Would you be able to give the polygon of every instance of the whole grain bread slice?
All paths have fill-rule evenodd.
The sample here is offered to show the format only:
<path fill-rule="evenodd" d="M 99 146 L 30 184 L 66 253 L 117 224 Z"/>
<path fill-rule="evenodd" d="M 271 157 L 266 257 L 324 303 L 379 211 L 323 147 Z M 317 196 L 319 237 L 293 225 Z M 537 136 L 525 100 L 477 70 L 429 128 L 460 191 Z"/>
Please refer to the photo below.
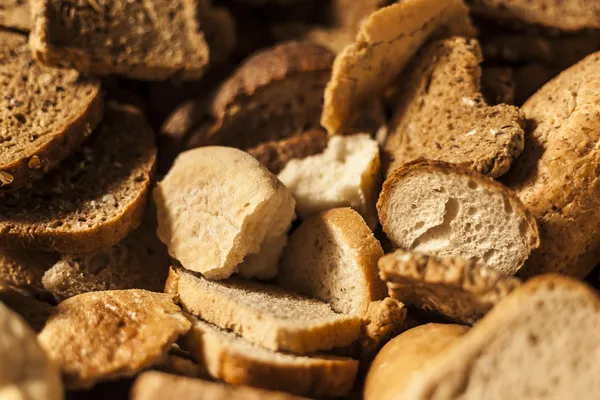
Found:
<path fill-rule="evenodd" d="M 138 226 L 142 218 L 156 157 L 156 150 L 153 133 L 139 110 L 132 106 L 120 105 L 111 101 L 108 106 L 102 123 L 85 146 L 35 185 L 16 192 L 5 194 L 0 203 L 0 240 L 5 247 L 22 248 L 69 253 L 89 252 L 114 245 Z"/>
<path fill-rule="evenodd" d="M 43 295 L 47 293 L 42 284 L 42 278 L 46 270 L 52 267 L 59 257 L 58 253 L 49 253 L 26 250 L 18 250 L 0 249 L 0 285 L 9 286 L 18 290 L 34 295 Z"/>
<path fill-rule="evenodd" d="M 32 20 L 30 8 L 30 0 L 4 0 L 0 6 L 0 26 L 17 29 L 26 32 L 30 30 L 32 26 Z"/>
<path fill-rule="evenodd" d="M 0 303 L 2 303 L 19 315 L 29 324 L 34 331 L 40 332 L 52 312 L 54 307 L 47 302 L 41 301 L 30 295 L 31 294 L 9 286 L 6 286 L 0 281 Z"/>
<path fill-rule="evenodd" d="M 33 60 L 25 35 L 0 30 L 0 81 L 4 87 L 0 101 L 0 193 L 21 188 L 30 182 L 39 179 L 74 151 L 101 121 L 103 104 L 99 80 L 83 78 L 74 70 L 48 68 Z"/>

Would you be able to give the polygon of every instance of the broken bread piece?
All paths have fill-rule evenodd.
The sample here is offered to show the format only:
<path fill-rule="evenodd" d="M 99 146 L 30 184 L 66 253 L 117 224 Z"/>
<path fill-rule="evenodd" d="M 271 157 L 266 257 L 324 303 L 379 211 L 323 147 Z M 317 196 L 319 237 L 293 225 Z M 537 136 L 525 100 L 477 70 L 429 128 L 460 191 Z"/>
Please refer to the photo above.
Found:
<path fill-rule="evenodd" d="M 194 358 L 206 367 L 213 378 L 235 385 L 246 385 L 264 389 L 277 390 L 299 395 L 315 397 L 343 396 L 348 394 L 353 386 L 357 371 L 358 362 L 352 359 L 320 354 L 301 356 L 276 352 L 251 343 L 233 333 L 221 329 L 203 321 L 197 320 L 183 340 L 183 347 L 189 350 Z"/>
<path fill-rule="evenodd" d="M 187 151 L 179 155 L 171 169 L 155 189 L 153 194 L 158 212 L 158 235 L 161 241 L 167 245 L 170 254 L 186 268 L 201 273 L 209 279 L 226 279 L 235 272 L 247 277 L 257 277 L 261 279 L 270 279 L 277 275 L 279 257 L 287 240 L 287 232 L 295 216 L 294 211 L 295 202 L 289 190 L 271 173 L 253 157 L 240 150 L 224 147 L 203 147 Z"/>
<path fill-rule="evenodd" d="M 52 362 L 61 368 L 65 384 L 69 389 L 78 389 L 89 388 L 98 382 L 131 376 L 161 360 L 166 354 L 173 343 L 190 329 L 191 323 L 174 303 L 171 295 L 134 289 L 133 290 L 93 292 L 79 295 L 66 300 L 59 304 L 38 337 L 40 344 Z"/>
<path fill-rule="evenodd" d="M 466 260 L 458 256 L 448 257 L 429 256 L 421 253 L 400 250 L 396 251 L 381 258 L 378 263 L 381 279 L 386 282 L 390 296 L 401 301 L 409 306 L 414 306 L 427 311 L 433 311 L 461 323 L 472 324 L 485 315 L 489 310 L 521 284 L 519 279 L 505 275 L 497 271 L 479 264 L 472 260 Z"/>
<path fill-rule="evenodd" d="M 30 30 L 32 26 L 32 18 L 30 8 L 30 0 L 3 0 L 2 5 L 0 8 L 0 26 L 8 28 L 11 28 L 26 32 Z"/>
<path fill-rule="evenodd" d="M 457 256 L 474 261 L 507 275 L 513 275 L 519 271 L 533 250 L 539 246 L 540 240 L 536 222 L 516 195 L 496 181 L 467 168 L 436 161 L 418 161 L 396 169 L 385 182 L 377 206 L 383 230 L 396 247 L 438 256 Z"/>
<path fill-rule="evenodd" d="M 272 350 L 287 351 L 299 354 L 309 354 L 321 350 L 328 350 L 350 344 L 359 336 L 362 323 L 361 317 L 335 313 L 328 304 L 318 300 L 304 297 L 274 285 L 236 278 L 215 282 L 180 268 L 172 268 L 166 286 L 166 291 L 177 295 L 182 306 L 188 312 L 224 329 L 232 331 L 250 342 Z"/>

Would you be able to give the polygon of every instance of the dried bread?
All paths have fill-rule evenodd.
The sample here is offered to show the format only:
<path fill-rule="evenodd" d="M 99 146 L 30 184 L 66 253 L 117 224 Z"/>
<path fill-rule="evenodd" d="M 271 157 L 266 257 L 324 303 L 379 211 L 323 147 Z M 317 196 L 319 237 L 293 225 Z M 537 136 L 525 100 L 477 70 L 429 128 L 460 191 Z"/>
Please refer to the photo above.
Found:
<path fill-rule="evenodd" d="M 454 37 L 432 43 L 419 52 L 404 82 L 389 130 L 388 138 L 384 148 L 387 158 L 387 173 L 410 161 L 422 158 L 444 161 L 470 167 L 483 174 L 497 177 L 507 172 L 514 159 L 520 154 L 524 146 L 524 133 L 521 126 L 522 118 L 517 108 L 503 104 L 489 106 L 482 96 L 480 83 L 482 73 L 480 65 L 482 57 L 478 41 Z"/>
<path fill-rule="evenodd" d="M 99 5 L 95 0 L 31 0 L 34 19 L 30 42 L 34 57 L 42 63 L 52 66 L 68 66 L 86 74 L 103 75 L 119 75 L 140 80 L 165 80 L 172 77 L 180 79 L 197 79 L 202 77 L 209 61 L 209 51 L 198 16 L 198 0 L 167 0 L 137 1 L 115 0 Z"/>
<path fill-rule="evenodd" d="M 342 136 L 338 135 L 331 137 L 324 152 L 301 159 L 290 160 L 278 175 L 279 179 L 290 189 L 296 201 L 296 212 L 303 221 L 311 216 L 333 208 L 344 207 L 351 207 L 361 214 L 369 226 L 374 229 L 377 225 L 377 219 L 375 205 L 381 183 L 381 167 L 378 143 L 365 133 L 348 136 Z"/>
<path fill-rule="evenodd" d="M 41 301 L 30 295 L 30 294 L 0 283 L 0 302 L 21 316 L 29 325 L 33 330 L 37 332 L 41 331 L 51 313 L 53 312 L 54 307 L 48 303 Z"/>
<path fill-rule="evenodd" d="M 336 313 L 324 302 L 298 295 L 275 285 L 234 278 L 224 281 L 212 281 L 181 268 L 170 270 L 169 279 L 166 285 L 166 291 L 177 294 L 180 303 L 185 310 L 194 315 L 223 329 L 230 330 L 251 342 L 272 350 L 287 351 L 298 354 L 309 354 L 321 350 L 327 350 L 348 345 L 358 338 L 362 323 L 361 317 Z"/>
<path fill-rule="evenodd" d="M 63 400 L 63 389 L 58 368 L 52 364 L 38 344 L 35 333 L 20 317 L 0 302 L 0 357 L 2 368 L 0 368 L 0 397 L 7 399 L 54 400 Z"/>
<path fill-rule="evenodd" d="M 406 165 L 394 171 L 384 184 L 378 203 L 378 210 L 383 230 L 396 247 L 438 256 L 457 256 L 474 261 L 508 275 L 513 275 L 518 272 L 533 250 L 539 246 L 540 239 L 535 221 L 515 194 L 497 182 L 474 171 L 454 165 L 432 161 L 422 161 Z"/>
<path fill-rule="evenodd" d="M 59 255 L 55 253 L 50 253 L 38 252 L 27 250 L 18 250 L 0 249 L 0 285 L 9 286 L 18 290 L 35 295 L 42 295 L 46 293 L 42 283 L 42 278 L 46 270 L 50 268 L 58 260 Z"/>
<path fill-rule="evenodd" d="M 61 368 L 66 388 L 77 389 L 88 388 L 101 381 L 131 376 L 161 360 L 173 343 L 190 329 L 191 323 L 174 303 L 171 295 L 134 289 L 134 290 L 95 292 L 82 294 L 63 301 L 56 308 L 38 337 L 38 341 L 53 363 Z"/>
<path fill-rule="evenodd" d="M 507 276 L 473 261 L 464 259 L 460 257 L 443 257 L 429 256 L 421 253 L 398 250 L 381 258 L 378 263 L 381 279 L 386 282 L 390 296 L 409 306 L 414 306 L 427 311 L 433 311 L 460 323 L 472 324 L 481 318 L 500 301 L 522 284 L 518 278 Z"/>
<path fill-rule="evenodd" d="M 432 37 L 438 36 L 456 35 L 473 36 L 475 32 L 469 19 L 468 10 L 462 0 L 439 1 L 435 0 L 406 0 L 381 9 L 370 15 L 360 29 L 355 41 L 336 57 L 330 81 L 327 85 L 321 122 L 330 134 L 337 133 L 345 133 L 347 129 L 361 113 L 361 108 L 373 98 L 380 96 L 395 81 L 422 44 Z"/>
<path fill-rule="evenodd" d="M 53 171 L 33 186 L 17 192 L 5 194 L 0 203 L 0 240 L 3 246 L 14 248 L 24 247 L 33 250 L 56 251 L 66 253 L 78 253 L 89 252 L 114 245 L 139 225 L 144 211 L 156 157 L 156 149 L 152 130 L 139 110 L 131 106 L 118 104 L 111 101 L 107 106 L 103 122 L 84 146 L 63 163 L 60 168 Z"/>
<path fill-rule="evenodd" d="M 74 70 L 48 68 L 34 61 L 31 55 L 26 36 L 6 31 L 0 31 L 0 73 L 3 89 L 0 110 L 0 193 L 21 188 L 30 182 L 39 179 L 72 153 L 92 131 L 101 120 L 103 104 L 99 81 L 92 78 L 83 78 Z"/>
<path fill-rule="evenodd" d="M 364 316 L 371 302 L 383 299 L 386 293 L 385 285 L 378 277 L 377 262 L 384 254 L 380 244 L 359 214 L 350 208 L 338 208 L 316 215 L 305 222 L 293 232 L 283 254 L 280 264 L 280 272 L 277 279 L 281 285 L 292 290 L 329 303 L 334 312 Z"/>
<path fill-rule="evenodd" d="M 357 371 L 358 362 L 349 358 L 324 355 L 301 356 L 276 352 L 251 343 L 233 333 L 225 331 L 203 321 L 196 321 L 184 339 L 183 346 L 189 349 L 195 359 L 206 367 L 213 378 L 235 385 L 246 385 L 266 389 L 282 391 L 298 395 L 317 397 L 342 396 L 348 394 L 353 386 Z"/>
<path fill-rule="evenodd" d="M 295 216 L 294 211 L 295 202 L 289 190 L 271 173 L 254 158 L 241 150 L 223 147 L 203 147 L 185 152 L 179 155 L 172 168 L 156 188 L 153 195 L 158 211 L 158 235 L 161 241 L 167 245 L 170 254 L 186 268 L 203 274 L 210 279 L 224 279 L 236 272 L 244 276 L 270 280 L 277 274 L 279 257 L 287 240 L 287 232 Z"/>
<path fill-rule="evenodd" d="M 22 31 L 27 31 L 31 30 L 32 20 L 30 9 L 30 0 L 3 0 L 3 3 L 0 7 L 0 26 L 4 27 L 13 28 Z"/>

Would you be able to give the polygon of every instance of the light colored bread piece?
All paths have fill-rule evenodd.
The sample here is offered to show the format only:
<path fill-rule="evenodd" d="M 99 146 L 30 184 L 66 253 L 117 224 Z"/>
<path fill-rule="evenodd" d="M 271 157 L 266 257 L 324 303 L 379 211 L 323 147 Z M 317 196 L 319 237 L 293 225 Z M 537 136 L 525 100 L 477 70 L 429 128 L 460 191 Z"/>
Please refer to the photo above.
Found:
<path fill-rule="evenodd" d="M 52 267 L 59 258 L 58 253 L 50 253 L 38 252 L 27 250 L 18 250 L 0 249 L 0 285 L 9 286 L 14 288 L 34 295 L 47 294 L 42 284 L 42 278 L 46 270 Z"/>
<path fill-rule="evenodd" d="M 371 302 L 383 299 L 386 293 L 385 285 L 378 277 L 377 261 L 384 254 L 380 244 L 359 214 L 350 208 L 340 208 L 327 211 L 309 219 L 293 232 L 282 256 L 278 282 L 289 289 L 329 303 L 335 312 L 364 316 Z"/>
<path fill-rule="evenodd" d="M 63 389 L 58 369 L 47 357 L 37 341 L 35 333 L 20 317 L 0 302 L 0 361 L 0 397 L 4 399 L 63 400 Z"/>
<path fill-rule="evenodd" d="M 600 52 L 596 52 L 565 71 L 544 86 L 525 103 L 523 111 L 532 123 L 527 135 L 525 149 L 504 181 L 513 190 L 535 217 L 540 228 L 541 247 L 532 254 L 523 271 L 525 277 L 547 272 L 557 272 L 583 278 L 593 269 L 600 257 L 600 226 L 597 222 L 600 215 L 600 187 L 598 183 L 600 156 L 599 148 L 600 130 Z"/>
<path fill-rule="evenodd" d="M 358 362 L 349 358 L 322 355 L 300 356 L 276 352 L 251 343 L 233 333 L 225 331 L 203 321 L 196 321 L 184 339 L 183 347 L 189 349 L 195 359 L 206 367 L 213 378 L 235 385 L 243 385 L 286 392 L 298 395 L 316 397 L 348 395 L 353 386 L 357 371 Z"/>
<path fill-rule="evenodd" d="M 421 253 L 398 250 L 381 258 L 378 263 L 381 278 L 386 282 L 390 296 L 401 301 L 409 306 L 415 306 L 426 311 L 436 312 L 460 323 L 472 324 L 485 315 L 489 310 L 521 284 L 519 279 L 505 275 L 471 260 L 466 260 L 458 256 L 450 257 L 429 256 Z"/>
<path fill-rule="evenodd" d="M 52 313 L 54 307 L 48 303 L 36 299 L 27 292 L 20 291 L 10 286 L 5 286 L 0 281 L 0 302 L 8 307 L 18 314 L 37 332 L 41 331 L 51 313 Z"/>
<path fill-rule="evenodd" d="M 289 188 L 297 202 L 296 211 L 299 217 L 305 221 L 311 216 L 333 208 L 344 207 L 351 207 L 360 213 L 371 228 L 375 228 L 377 224 L 377 219 L 375 206 L 381 182 L 381 167 L 378 143 L 366 134 L 359 134 L 350 136 L 335 136 L 330 139 L 324 152 L 302 159 L 290 160 L 278 175 L 279 179 Z"/>
<path fill-rule="evenodd" d="M 224 279 L 236 272 L 248 277 L 257 277 L 261 279 L 271 279 L 277 274 L 279 257 L 287 240 L 287 232 L 295 216 L 294 211 L 295 202 L 290 192 L 281 182 L 253 157 L 240 150 L 223 147 L 203 147 L 180 154 L 169 172 L 156 188 L 153 195 L 158 211 L 158 236 L 169 249 L 169 253 L 188 269 L 199 272 L 211 279 Z"/>
<path fill-rule="evenodd" d="M 253 343 L 274 350 L 288 351 L 299 354 L 306 354 L 348 345 L 359 337 L 362 321 L 360 317 L 335 313 L 326 303 L 298 295 L 274 285 L 239 279 L 231 279 L 221 282 L 214 282 L 180 268 L 172 269 L 166 287 L 166 291 L 177 294 L 181 305 L 188 312 L 224 329 L 232 331 Z"/>
<path fill-rule="evenodd" d="M 475 35 L 475 31 L 470 22 L 467 8 L 462 0 L 439 1 L 435 0 L 406 0 L 381 9 L 370 15 L 359 31 L 355 41 L 336 57 L 331 78 L 325 92 L 325 99 L 321 123 L 330 133 L 344 133 L 353 122 L 361 113 L 363 108 L 371 99 L 379 96 L 395 81 L 422 44 L 433 36 L 441 36 L 456 35 L 469 37 Z"/>
<path fill-rule="evenodd" d="M 17 29 L 26 32 L 31 29 L 32 19 L 30 9 L 30 0 L 3 0 L 2 4 L 0 7 L 0 26 Z"/>
<path fill-rule="evenodd" d="M 98 382 L 131 376 L 161 360 L 175 341 L 190 329 L 191 323 L 174 303 L 171 295 L 134 289 L 135 290 L 94 292 L 82 294 L 66 300 L 58 305 L 38 337 L 40 344 L 54 364 L 61 368 L 65 384 L 69 389 L 80 389 L 91 387 Z"/>
<path fill-rule="evenodd" d="M 405 250 L 412 250 L 435 256 L 457 256 L 474 261 L 508 275 L 513 275 L 518 272 L 533 250 L 539 246 L 540 239 L 535 221 L 515 194 L 497 182 L 472 170 L 449 164 L 432 161 L 422 161 L 406 165 L 394 171 L 384 184 L 378 203 L 378 210 L 383 229 L 394 245 Z"/>
<path fill-rule="evenodd" d="M 99 81 L 92 78 L 83 78 L 74 70 L 48 68 L 34 61 L 31 55 L 26 36 L 2 30 L 0 36 L 0 81 L 3 87 L 0 109 L 0 193 L 20 189 L 30 182 L 38 180 L 71 154 L 91 133 L 102 118 L 103 101 Z"/>

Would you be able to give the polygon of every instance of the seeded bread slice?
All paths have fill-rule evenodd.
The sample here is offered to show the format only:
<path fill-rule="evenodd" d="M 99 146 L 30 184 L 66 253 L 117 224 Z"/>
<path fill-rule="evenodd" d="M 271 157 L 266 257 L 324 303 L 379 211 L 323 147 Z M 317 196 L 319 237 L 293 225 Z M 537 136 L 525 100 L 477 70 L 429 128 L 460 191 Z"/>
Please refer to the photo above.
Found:
<path fill-rule="evenodd" d="M 4 0 L 0 6 L 0 26 L 17 29 L 26 32 L 30 30 L 32 25 L 30 7 L 30 0 Z"/>
<path fill-rule="evenodd" d="M 47 294 L 42 284 L 42 278 L 46 270 L 52 267 L 59 257 L 57 253 L 50 253 L 38 252 L 27 250 L 16 250 L 0 249 L 0 285 L 9 286 L 18 290 L 34 295 Z"/>
<path fill-rule="evenodd" d="M 103 104 L 99 80 L 82 78 L 75 70 L 47 68 L 34 61 L 31 55 L 26 36 L 0 30 L 0 81 L 4 85 L 0 102 L 0 193 L 21 188 L 30 182 L 39 179 L 74 151 L 92 131 L 101 120 Z"/>
<path fill-rule="evenodd" d="M 117 243 L 139 225 L 144 211 L 156 156 L 153 132 L 138 109 L 110 102 L 102 123 L 84 147 L 35 185 L 18 192 L 5 194 L 0 203 L 0 240 L 5 247 L 25 247 L 31 250 L 57 251 L 65 253 L 88 252 L 112 246 Z"/>
<path fill-rule="evenodd" d="M 253 343 L 274 350 L 288 351 L 299 354 L 306 354 L 348 345 L 359 337 L 362 322 L 359 317 L 335 313 L 327 304 L 317 300 L 307 298 L 285 290 L 278 286 L 239 279 L 231 279 L 220 282 L 210 281 L 181 268 L 171 269 L 166 291 L 177 293 L 181 306 L 189 312 L 221 328 L 232 331 Z"/>

